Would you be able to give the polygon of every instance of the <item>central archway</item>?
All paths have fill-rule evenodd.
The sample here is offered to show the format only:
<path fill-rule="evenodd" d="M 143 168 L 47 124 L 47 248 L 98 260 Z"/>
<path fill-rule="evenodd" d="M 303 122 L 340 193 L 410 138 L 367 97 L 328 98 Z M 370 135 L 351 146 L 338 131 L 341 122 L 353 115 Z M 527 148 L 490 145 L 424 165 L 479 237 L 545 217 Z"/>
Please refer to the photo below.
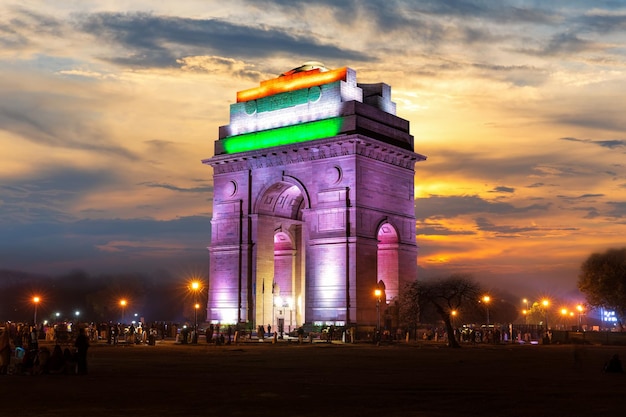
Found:
<path fill-rule="evenodd" d="M 258 216 L 257 253 L 262 254 L 259 258 L 263 260 L 264 266 L 257 270 L 257 279 L 262 289 L 271 288 L 271 292 L 265 291 L 257 295 L 256 322 L 265 326 L 270 325 L 280 334 L 291 331 L 303 323 L 305 276 L 305 254 L 303 236 L 303 211 L 307 204 L 306 194 L 298 185 L 282 181 L 273 184 L 260 194 L 256 206 Z"/>

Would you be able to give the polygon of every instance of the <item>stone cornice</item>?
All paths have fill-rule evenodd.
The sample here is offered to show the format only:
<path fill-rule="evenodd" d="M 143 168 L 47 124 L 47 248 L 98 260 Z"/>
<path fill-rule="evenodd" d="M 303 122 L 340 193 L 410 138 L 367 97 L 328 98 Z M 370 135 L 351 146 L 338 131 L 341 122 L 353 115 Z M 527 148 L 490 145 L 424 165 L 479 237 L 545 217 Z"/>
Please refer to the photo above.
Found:
<path fill-rule="evenodd" d="M 351 135 L 339 136 L 307 142 L 282 146 L 237 154 L 219 155 L 203 160 L 202 163 L 213 167 L 216 174 L 233 172 L 294 164 L 351 155 L 357 155 L 376 160 L 406 169 L 413 170 L 416 162 L 426 160 L 425 156 L 361 135 Z"/>

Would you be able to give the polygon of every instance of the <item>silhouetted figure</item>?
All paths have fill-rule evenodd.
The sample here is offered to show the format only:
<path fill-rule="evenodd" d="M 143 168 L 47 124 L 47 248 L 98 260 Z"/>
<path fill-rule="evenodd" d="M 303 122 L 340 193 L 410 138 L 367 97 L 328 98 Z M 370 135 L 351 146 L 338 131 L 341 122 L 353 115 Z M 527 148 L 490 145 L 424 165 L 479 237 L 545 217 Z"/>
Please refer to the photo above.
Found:
<path fill-rule="evenodd" d="M 76 365 L 75 358 L 70 349 L 66 347 L 63 351 L 63 358 L 64 368 L 63 373 L 68 374 L 75 374 L 76 372 Z"/>
<path fill-rule="evenodd" d="M 304 331 L 303 327 L 301 325 L 297 330 L 298 340 L 299 344 L 301 344 L 303 343 Z"/>
<path fill-rule="evenodd" d="M 51 353 L 48 347 L 44 346 L 39 349 L 38 358 L 38 368 L 36 371 L 37 374 L 49 374 L 49 361 Z"/>
<path fill-rule="evenodd" d="M 30 351 L 34 351 L 38 350 L 38 334 L 36 326 L 31 326 L 29 331 L 28 338 L 28 350 Z"/>
<path fill-rule="evenodd" d="M 60 345 L 56 344 L 53 349 L 52 353 L 48 361 L 48 369 L 49 373 L 57 374 L 64 372 L 65 368 L 63 351 Z"/>
<path fill-rule="evenodd" d="M 604 371 L 608 373 L 623 373 L 623 370 L 621 361 L 619 358 L 618 354 L 614 354 L 612 358 L 605 364 Z"/>
<path fill-rule="evenodd" d="M 0 375 L 7 374 L 8 368 L 10 361 L 11 353 L 11 349 L 9 331 L 9 327 L 10 326 L 6 325 L 0 337 Z"/>
<path fill-rule="evenodd" d="M 75 358 L 77 365 L 77 373 L 81 375 L 87 374 L 87 351 L 90 345 L 89 341 L 84 328 L 80 328 L 79 333 L 75 342 L 76 354 Z"/>

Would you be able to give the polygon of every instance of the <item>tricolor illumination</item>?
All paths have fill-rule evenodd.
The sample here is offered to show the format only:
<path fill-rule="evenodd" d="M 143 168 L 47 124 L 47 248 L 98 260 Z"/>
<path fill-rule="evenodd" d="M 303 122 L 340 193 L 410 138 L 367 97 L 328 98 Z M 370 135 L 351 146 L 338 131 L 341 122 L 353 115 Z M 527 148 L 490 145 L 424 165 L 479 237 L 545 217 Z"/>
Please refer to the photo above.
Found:
<path fill-rule="evenodd" d="M 347 72 L 347 67 L 323 72 L 318 69 L 297 73 L 261 82 L 260 86 L 255 88 L 237 92 L 237 102 L 244 102 L 261 98 L 277 94 L 321 85 L 341 80 L 346 82 Z"/>
<path fill-rule="evenodd" d="M 223 145 L 225 152 L 229 154 L 249 151 L 288 144 L 297 143 L 329 137 L 337 135 L 341 130 L 344 117 L 335 117 L 328 119 L 284 127 L 275 129 L 249 133 L 222 139 Z"/>

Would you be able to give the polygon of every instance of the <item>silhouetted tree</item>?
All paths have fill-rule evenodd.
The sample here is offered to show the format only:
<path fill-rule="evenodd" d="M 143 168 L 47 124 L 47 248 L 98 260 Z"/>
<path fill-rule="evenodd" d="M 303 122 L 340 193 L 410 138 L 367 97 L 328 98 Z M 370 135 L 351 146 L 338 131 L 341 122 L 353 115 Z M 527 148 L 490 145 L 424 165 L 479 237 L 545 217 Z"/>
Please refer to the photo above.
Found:
<path fill-rule="evenodd" d="M 595 307 L 601 307 L 610 310 L 614 310 L 617 317 L 620 330 L 624 331 L 624 318 L 626 318 L 626 248 L 620 249 L 610 249 L 603 253 L 594 253 L 582 264 L 578 284 L 579 290 L 585 294 L 588 305 Z"/>
<path fill-rule="evenodd" d="M 457 348 L 461 347 L 454 335 L 454 329 L 452 325 L 452 312 L 455 311 L 461 314 L 462 311 L 470 311 L 475 310 L 478 300 L 482 290 L 479 284 L 477 284 L 469 274 L 454 274 L 449 277 L 437 279 L 430 281 L 416 281 L 410 284 L 409 290 L 405 292 L 408 296 L 416 297 L 418 306 L 422 309 L 432 307 L 444 323 L 448 336 L 448 343 L 450 347 Z"/>
<path fill-rule="evenodd" d="M 418 286 L 416 281 L 408 283 L 400 293 L 402 295 L 397 299 L 399 326 L 408 329 L 412 329 L 415 333 L 420 322 L 421 310 L 420 312 Z"/>

